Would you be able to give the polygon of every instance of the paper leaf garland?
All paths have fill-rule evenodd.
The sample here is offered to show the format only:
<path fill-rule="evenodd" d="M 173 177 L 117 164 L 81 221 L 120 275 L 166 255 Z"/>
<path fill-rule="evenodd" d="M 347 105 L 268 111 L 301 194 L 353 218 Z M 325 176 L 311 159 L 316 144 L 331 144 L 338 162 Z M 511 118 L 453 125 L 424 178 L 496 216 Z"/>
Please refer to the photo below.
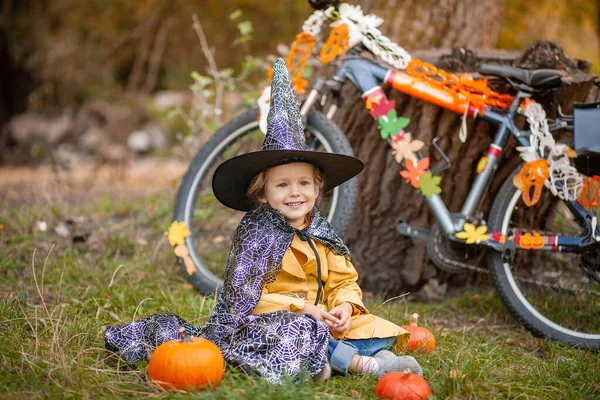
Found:
<path fill-rule="evenodd" d="M 382 139 L 386 139 L 393 136 L 408 125 L 410 121 L 408 118 L 398 117 L 395 109 L 391 109 L 386 116 L 379 117 L 378 120 L 380 132 Z"/>
<path fill-rule="evenodd" d="M 424 175 L 419 178 L 420 185 L 419 188 L 421 192 L 424 196 L 429 198 L 434 194 L 438 194 L 442 191 L 439 185 L 440 181 L 441 181 L 441 177 L 432 175 L 431 171 L 427 171 Z"/>
<path fill-rule="evenodd" d="M 390 145 L 394 149 L 393 153 L 395 157 L 396 163 L 401 163 L 405 159 L 414 161 L 415 157 L 414 153 L 421 150 L 424 146 L 424 142 L 417 140 L 413 141 L 410 133 L 402 133 L 395 135 Z M 395 139 L 400 135 L 400 141 Z"/>
<path fill-rule="evenodd" d="M 405 164 L 406 170 L 400 171 L 400 175 L 405 178 L 406 182 L 411 184 L 414 188 L 419 188 L 420 184 L 420 177 L 426 176 L 426 171 L 429 166 L 430 161 L 428 157 L 422 159 L 415 163 L 411 160 L 407 160 Z"/>
<path fill-rule="evenodd" d="M 483 226 L 476 227 L 470 223 L 464 223 L 463 231 L 456 234 L 457 238 L 466 240 L 466 244 L 479 244 L 480 242 L 488 240 L 489 236 L 486 234 L 487 230 L 487 226 L 483 225 Z"/>
<path fill-rule="evenodd" d="M 493 240 L 499 243 L 504 244 L 506 240 L 504 235 L 500 232 L 494 232 L 492 233 L 491 234 L 492 240 Z"/>
<path fill-rule="evenodd" d="M 389 111 L 393 110 L 395 107 L 395 100 L 389 101 L 384 96 L 379 103 L 373 102 L 371 104 L 371 108 L 370 114 L 375 118 L 383 117 L 388 115 Z M 369 108 L 368 106 L 367 104 L 367 108 Z"/>
<path fill-rule="evenodd" d="M 191 235 L 191 232 L 187 228 L 185 221 L 174 221 L 169 228 L 168 232 L 165 232 L 166 237 L 167 235 L 168 240 L 172 246 L 177 246 L 175 245 L 183 244 L 185 238 Z"/>

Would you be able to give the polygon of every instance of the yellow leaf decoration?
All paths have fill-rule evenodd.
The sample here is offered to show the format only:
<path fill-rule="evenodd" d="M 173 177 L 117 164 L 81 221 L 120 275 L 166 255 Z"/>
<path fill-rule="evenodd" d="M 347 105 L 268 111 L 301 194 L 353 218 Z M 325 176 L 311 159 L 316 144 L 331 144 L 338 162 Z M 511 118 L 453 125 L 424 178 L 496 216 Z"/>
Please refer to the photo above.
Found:
<path fill-rule="evenodd" d="M 172 246 L 177 246 L 175 245 L 183 244 L 185 238 L 191 235 L 191 232 L 187 228 L 185 221 L 174 221 L 169 228 L 168 232 L 165 232 L 166 237 L 167 235 L 168 240 Z"/>
<path fill-rule="evenodd" d="M 457 233 L 456 237 L 460 239 L 466 239 L 466 244 L 478 244 L 483 241 L 489 240 L 489 236 L 485 233 L 487 233 L 487 226 L 483 225 L 483 226 L 476 227 L 470 223 L 465 223 L 464 227 L 464 231 Z"/>

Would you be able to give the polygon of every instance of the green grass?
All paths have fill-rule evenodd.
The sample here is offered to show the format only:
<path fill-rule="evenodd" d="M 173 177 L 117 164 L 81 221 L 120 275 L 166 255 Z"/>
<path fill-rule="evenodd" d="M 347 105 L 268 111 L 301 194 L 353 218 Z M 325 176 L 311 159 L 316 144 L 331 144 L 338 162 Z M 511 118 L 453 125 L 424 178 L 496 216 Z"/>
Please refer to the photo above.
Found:
<path fill-rule="evenodd" d="M 59 398 L 92 399 L 142 397 L 230 399 L 374 398 L 376 378 L 364 376 L 334 377 L 321 385 L 313 385 L 308 379 L 300 384 L 271 385 L 262 380 L 228 368 L 222 383 L 215 391 L 180 394 L 162 393 L 149 386 L 145 377 L 146 363 L 128 367 L 104 351 L 103 332 L 106 326 L 123 324 L 158 312 L 173 311 L 194 324 L 203 324 L 214 302 L 203 297 L 184 280 L 163 234 L 170 224 L 173 192 L 165 191 L 146 199 L 120 200 L 107 195 L 90 202 L 76 201 L 50 204 L 40 199 L 22 203 L 0 200 L 0 335 L 0 399 Z M 468 287 L 458 295 L 438 303 L 419 303 L 412 301 L 410 295 L 387 303 L 377 310 L 378 314 L 400 324 L 406 324 L 413 312 L 421 313 L 421 323 L 433 331 L 437 339 L 437 350 L 425 355 L 417 355 L 433 391 L 432 399 L 507 398 L 530 399 L 579 399 L 600 398 L 600 354 L 573 349 L 533 337 L 512 319 L 490 286 Z M 63 221 L 71 231 L 68 237 L 60 237 L 53 229 Z M 375 309 L 384 299 L 367 298 L 369 308 Z M 37 228 L 39 219 L 47 222 L 48 230 L 43 232 Z M 85 237 L 83 242 L 72 242 L 73 234 Z"/>

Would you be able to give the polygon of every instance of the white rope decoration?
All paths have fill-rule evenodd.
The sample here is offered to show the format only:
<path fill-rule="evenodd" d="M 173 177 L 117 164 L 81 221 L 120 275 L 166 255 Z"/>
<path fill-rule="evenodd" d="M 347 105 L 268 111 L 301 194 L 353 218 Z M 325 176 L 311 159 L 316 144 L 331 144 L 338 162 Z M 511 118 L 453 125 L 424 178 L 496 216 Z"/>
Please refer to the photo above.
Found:
<path fill-rule="evenodd" d="M 344 23 L 348 26 L 349 31 L 348 46 L 352 47 L 361 42 L 376 56 L 393 67 L 399 69 L 405 69 L 412 58 L 409 53 L 401 47 L 382 34 L 378 27 L 383 23 L 382 19 L 373 14 L 364 15 L 361 7 L 342 3 L 339 7 L 339 11 L 335 11 L 334 7 L 330 7 L 324 11 L 320 10 L 315 11 L 304 23 L 302 27 L 303 31 L 309 33 L 315 37 L 320 33 L 322 26 L 326 19 L 332 20 L 329 26 L 334 27 Z"/>
<path fill-rule="evenodd" d="M 565 200 L 576 200 L 579 196 L 581 190 L 583 186 L 583 180 L 581 176 L 577 171 L 575 167 L 571 166 L 568 156 L 565 154 L 566 146 L 556 144 L 549 130 L 545 111 L 539 103 L 529 103 L 525 110 L 521 110 L 530 125 L 530 147 L 523 146 L 517 147 L 523 160 L 527 162 L 533 161 L 541 157 L 547 158 L 549 166 L 550 180 L 546 181 L 546 185 L 554 195 Z M 562 183 L 560 190 L 557 186 L 558 181 Z"/>

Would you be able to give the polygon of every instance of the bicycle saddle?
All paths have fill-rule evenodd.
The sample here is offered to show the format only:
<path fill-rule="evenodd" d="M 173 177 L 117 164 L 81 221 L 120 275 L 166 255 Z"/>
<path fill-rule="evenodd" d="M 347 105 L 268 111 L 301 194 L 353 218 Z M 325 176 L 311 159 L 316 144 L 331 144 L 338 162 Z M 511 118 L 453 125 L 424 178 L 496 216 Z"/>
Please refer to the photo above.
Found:
<path fill-rule="evenodd" d="M 562 82 L 562 73 L 557 70 L 548 69 L 526 70 L 503 65 L 491 64 L 482 64 L 478 72 L 483 75 L 492 75 L 510 79 L 516 80 L 534 89 L 551 89 L 560 87 Z"/>

